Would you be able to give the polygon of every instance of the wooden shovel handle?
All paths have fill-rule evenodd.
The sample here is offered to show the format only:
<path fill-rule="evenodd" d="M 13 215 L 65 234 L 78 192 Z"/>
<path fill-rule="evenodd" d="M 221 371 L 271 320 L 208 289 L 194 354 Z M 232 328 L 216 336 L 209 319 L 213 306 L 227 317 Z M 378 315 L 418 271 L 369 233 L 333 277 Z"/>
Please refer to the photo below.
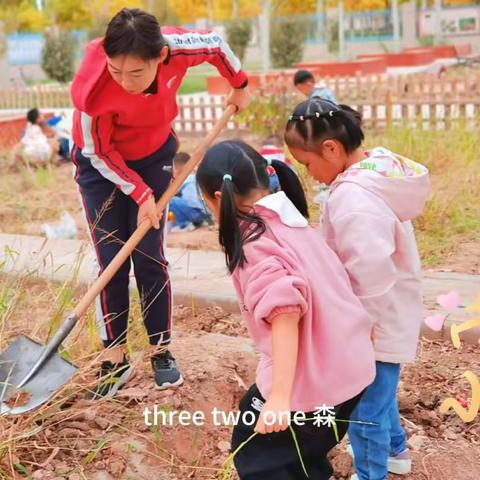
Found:
<path fill-rule="evenodd" d="M 77 319 L 81 318 L 86 311 L 120 268 L 128 259 L 133 251 L 152 226 L 150 219 L 145 219 L 137 228 L 132 235 L 98 278 L 91 286 L 75 308 L 73 313 Z M 187 178 L 193 171 L 203 158 L 206 152 L 218 135 L 225 127 L 232 116 L 236 112 L 237 107 L 233 105 L 229 105 L 225 110 L 222 116 L 213 127 L 209 134 L 205 137 L 192 155 L 189 161 L 182 169 L 180 174 L 169 186 L 165 192 L 157 202 L 157 212 L 163 212 L 171 199 L 179 190 Z"/>

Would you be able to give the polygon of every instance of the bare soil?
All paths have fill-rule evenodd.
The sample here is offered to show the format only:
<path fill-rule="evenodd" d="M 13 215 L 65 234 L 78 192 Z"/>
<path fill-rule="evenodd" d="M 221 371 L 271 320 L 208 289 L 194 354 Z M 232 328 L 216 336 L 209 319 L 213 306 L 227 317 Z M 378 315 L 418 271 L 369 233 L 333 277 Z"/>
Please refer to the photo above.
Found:
<path fill-rule="evenodd" d="M 81 373 L 52 406 L 38 414 L 21 419 L 6 418 L 0 423 L 1 439 L 8 439 L 13 431 L 29 432 L 26 438 L 17 440 L 12 455 L 0 456 L 0 467 L 9 472 L 12 463 L 17 464 L 16 478 L 22 478 L 18 465 L 23 465 L 34 479 L 57 480 L 61 479 L 76 480 L 85 479 L 103 480 L 150 479 L 172 480 L 221 478 L 222 468 L 229 454 L 231 427 L 213 425 L 211 414 L 213 407 L 226 412 L 235 411 L 239 400 L 254 379 L 256 356 L 240 316 L 226 313 L 219 308 L 207 309 L 193 313 L 189 307 L 177 306 L 175 312 L 175 338 L 172 349 L 185 378 L 185 384 L 178 389 L 161 392 L 154 390 L 148 358 L 140 353 L 134 355 L 134 376 L 114 401 L 92 402 L 84 399 L 87 388 L 95 379 L 94 369 L 89 369 L 86 361 L 80 359 Z M 450 344 L 422 339 L 417 362 L 404 368 L 399 394 L 400 408 L 413 456 L 413 473 L 402 478 L 414 480 L 478 480 L 480 469 L 480 418 L 466 425 L 452 411 L 446 415 L 439 414 L 439 405 L 446 397 L 453 397 L 467 405 L 471 400 L 470 386 L 462 375 L 468 369 L 480 376 L 479 345 L 465 345 L 462 350 L 456 350 Z M 17 326 L 1 337 L 0 349 L 4 349 L 13 334 L 32 330 L 32 318 L 46 318 L 51 312 L 53 290 L 44 282 L 30 282 L 23 287 L 30 293 L 23 297 L 10 321 Z M 144 415 L 145 408 L 152 410 L 156 404 L 159 411 L 202 411 L 205 415 L 205 424 L 201 426 L 146 426 Z M 336 480 L 348 479 L 354 470 L 344 442 L 332 454 Z M 38 431 L 32 431 L 32 426 L 38 427 Z"/>

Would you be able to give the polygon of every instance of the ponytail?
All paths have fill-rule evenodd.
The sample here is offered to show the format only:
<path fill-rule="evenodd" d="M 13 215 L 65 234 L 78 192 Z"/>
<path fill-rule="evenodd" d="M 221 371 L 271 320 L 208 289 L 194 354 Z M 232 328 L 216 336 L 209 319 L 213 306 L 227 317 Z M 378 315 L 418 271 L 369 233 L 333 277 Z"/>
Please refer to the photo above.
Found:
<path fill-rule="evenodd" d="M 243 250 L 243 240 L 238 219 L 238 210 L 235 202 L 234 191 L 234 186 L 231 180 L 224 179 L 221 190 L 222 195 L 221 199 L 219 225 L 219 242 L 224 251 L 229 272 L 233 273 L 234 269 L 238 266 L 242 267 L 245 261 L 245 256 Z"/>
<path fill-rule="evenodd" d="M 245 197 L 252 189 L 259 188 L 259 183 L 253 161 L 248 157 L 238 145 L 225 141 L 210 148 L 198 168 L 196 177 L 201 191 L 210 198 L 215 198 L 215 192 L 221 192 L 221 197 L 219 221 L 219 242 L 225 254 L 227 267 L 231 274 L 238 267 L 243 267 L 247 260 L 244 253 L 244 244 L 257 240 L 267 229 L 262 219 L 253 213 L 244 212 L 237 208 L 236 196 Z"/>
<path fill-rule="evenodd" d="M 308 219 L 309 217 L 308 206 L 303 187 L 297 175 L 285 162 L 278 160 L 273 160 L 271 163 L 279 179 L 281 189 L 304 217 Z"/>
<path fill-rule="evenodd" d="M 255 149 L 245 142 L 239 139 L 230 140 L 230 143 L 239 147 L 250 159 L 254 165 L 258 182 L 263 189 L 270 189 L 270 176 L 265 167 L 270 166 L 274 168 L 280 183 L 281 188 L 290 200 L 305 218 L 309 218 L 307 201 L 305 195 L 301 182 L 296 174 L 285 162 L 277 160 L 268 160 L 264 157 Z"/>

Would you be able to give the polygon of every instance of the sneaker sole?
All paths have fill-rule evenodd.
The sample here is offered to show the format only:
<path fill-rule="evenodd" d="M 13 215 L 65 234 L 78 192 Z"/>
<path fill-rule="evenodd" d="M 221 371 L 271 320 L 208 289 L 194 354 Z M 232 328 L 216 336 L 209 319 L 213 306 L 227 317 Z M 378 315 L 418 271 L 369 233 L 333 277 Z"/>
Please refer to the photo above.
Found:
<path fill-rule="evenodd" d="M 391 473 L 399 475 L 405 475 L 411 472 L 411 462 L 412 461 L 391 459 L 388 463 L 388 471 Z"/>
<path fill-rule="evenodd" d="M 165 383 L 160 386 L 156 384 L 155 385 L 155 389 L 160 391 L 169 389 L 170 388 L 178 387 L 184 383 L 184 380 L 182 376 L 180 376 L 180 377 L 177 381 L 172 383 L 168 382 Z"/>
<path fill-rule="evenodd" d="M 398 475 L 405 475 L 411 472 L 411 460 L 406 463 L 402 463 L 407 461 L 405 460 L 398 460 L 389 458 L 387 468 L 389 473 L 392 473 Z M 354 455 L 352 447 L 350 443 L 347 447 L 347 451 L 354 460 Z"/>

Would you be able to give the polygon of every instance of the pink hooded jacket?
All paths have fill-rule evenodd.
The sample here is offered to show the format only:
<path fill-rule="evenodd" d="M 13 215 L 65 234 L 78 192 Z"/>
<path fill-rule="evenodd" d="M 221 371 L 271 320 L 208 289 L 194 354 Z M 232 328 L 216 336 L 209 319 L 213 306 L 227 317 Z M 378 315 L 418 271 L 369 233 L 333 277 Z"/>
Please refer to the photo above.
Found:
<path fill-rule="evenodd" d="M 257 240 L 244 246 L 247 262 L 243 268 L 237 268 L 232 277 L 239 299 L 240 305 L 250 333 L 260 354 L 260 359 L 257 371 L 257 385 L 264 398 L 269 399 L 272 387 L 272 323 L 277 315 L 288 312 L 300 313 L 299 332 L 299 350 L 291 401 L 292 411 L 312 412 L 323 405 L 335 406 L 356 396 L 372 382 L 375 375 L 374 352 L 370 336 L 371 325 L 364 309 L 352 290 L 348 276 L 336 255 L 312 228 L 282 191 L 263 198 L 253 206 L 256 214 L 265 221 L 268 230 Z"/>
<path fill-rule="evenodd" d="M 327 242 L 339 256 L 349 274 L 353 288 L 369 314 L 374 326 L 374 343 L 377 361 L 393 363 L 402 363 L 414 360 L 422 318 L 422 294 L 420 261 L 411 220 L 422 213 L 430 191 L 428 170 L 423 166 L 381 147 L 366 152 L 368 158 L 354 165 L 338 176 L 331 186 L 322 221 L 322 232 Z"/>

